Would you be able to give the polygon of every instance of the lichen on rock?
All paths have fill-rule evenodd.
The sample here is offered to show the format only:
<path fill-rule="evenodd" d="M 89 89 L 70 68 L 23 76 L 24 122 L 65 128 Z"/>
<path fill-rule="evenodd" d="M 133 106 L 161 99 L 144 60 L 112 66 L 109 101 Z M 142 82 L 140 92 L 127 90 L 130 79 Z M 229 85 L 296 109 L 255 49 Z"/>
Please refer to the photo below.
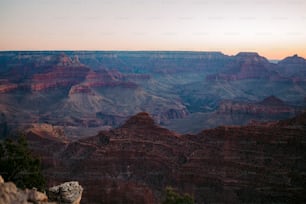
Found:
<path fill-rule="evenodd" d="M 82 185 L 81 187 L 77 181 L 72 181 L 70 182 L 66 182 L 60 185 L 52 187 L 48 189 L 48 195 L 50 200 L 65 204 L 79 204 L 80 202 L 83 190 Z"/>

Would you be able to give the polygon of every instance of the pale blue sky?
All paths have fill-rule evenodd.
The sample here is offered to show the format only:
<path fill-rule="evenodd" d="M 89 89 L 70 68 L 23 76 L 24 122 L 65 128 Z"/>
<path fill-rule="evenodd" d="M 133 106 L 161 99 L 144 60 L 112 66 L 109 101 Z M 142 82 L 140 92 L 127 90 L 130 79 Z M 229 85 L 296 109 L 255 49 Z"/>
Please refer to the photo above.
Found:
<path fill-rule="evenodd" d="M 282 58 L 296 53 L 306 57 L 306 1 L 302 0 L 250 0 L 158 0 L 154 1 L 144 0 L 127 0 L 123 1 L 115 0 L 0 0 L 0 50 L 89 50 L 174 50 L 221 51 L 227 54 L 235 54 L 240 51 L 256 51 L 270 58 Z"/>

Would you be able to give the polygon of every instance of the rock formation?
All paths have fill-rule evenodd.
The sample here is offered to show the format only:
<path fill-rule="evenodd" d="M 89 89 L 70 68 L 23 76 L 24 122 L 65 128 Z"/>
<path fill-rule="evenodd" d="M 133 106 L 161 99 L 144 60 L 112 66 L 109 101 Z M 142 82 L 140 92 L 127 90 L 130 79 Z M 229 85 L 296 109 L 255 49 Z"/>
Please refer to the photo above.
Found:
<path fill-rule="evenodd" d="M 234 56 L 234 60 L 230 63 L 226 64 L 223 71 L 220 73 L 212 75 L 208 75 L 207 78 L 209 80 L 226 80 L 230 81 L 234 80 L 255 79 L 260 79 L 264 78 L 268 79 L 272 77 L 277 77 L 276 73 L 270 70 L 274 65 L 270 63 L 267 59 L 261 56 L 260 56 L 256 53 L 241 52 Z"/>
<path fill-rule="evenodd" d="M 44 194 L 33 189 L 31 190 L 27 189 L 23 190 L 17 188 L 14 183 L 10 182 L 4 182 L 3 178 L 0 175 L 0 203 L 3 204 L 28 204 L 32 203 L 47 204 L 53 204 L 49 202 L 48 201 L 48 197 Z"/>
<path fill-rule="evenodd" d="M 49 188 L 48 192 L 49 196 L 34 189 L 27 189 L 23 190 L 17 188 L 15 184 L 11 182 L 4 182 L 3 178 L 0 175 L 0 203 L 3 204 L 61 204 L 80 204 L 83 188 L 76 182 L 67 182 L 60 185 Z"/>
<path fill-rule="evenodd" d="M 294 56 L 287 57 L 279 62 L 278 65 L 275 70 L 276 71 L 281 75 L 285 77 L 290 77 L 296 81 L 304 81 L 305 83 L 306 71 L 306 60 L 303 58 L 297 55 L 292 55 Z"/>
<path fill-rule="evenodd" d="M 172 121 L 178 126 L 186 117 L 190 119 L 193 124 L 197 123 L 197 117 L 189 117 L 193 113 L 204 114 L 217 111 L 221 101 L 228 100 L 240 102 L 247 101 L 258 101 L 271 94 L 291 104 L 298 106 L 305 106 L 304 98 L 306 94 L 306 60 L 298 56 L 289 57 L 277 63 L 271 63 L 264 57 L 256 53 L 239 53 L 234 56 L 228 56 L 218 52 L 156 52 L 86 51 L 70 51 L 60 52 L 56 51 L 22 52 L 0 52 L 0 110 L 5 113 L 8 129 L 26 129 L 34 124 L 44 123 L 63 129 L 66 135 L 73 138 L 96 134 L 98 130 L 118 127 L 125 120 L 138 112 L 145 111 L 150 113 L 158 124 L 164 125 Z M 223 120 L 220 116 L 218 124 L 227 124 L 227 119 Z M 190 126 L 190 132 L 199 131 Z M 204 124 L 210 124 L 207 119 Z M 206 125 L 210 128 L 216 126 Z"/>
<path fill-rule="evenodd" d="M 34 136 L 29 139 L 29 145 L 35 150 L 40 147 L 41 154 L 46 150 L 53 153 L 52 163 L 47 159 L 48 166 L 44 171 L 50 185 L 67 179 L 78 180 L 84 188 L 82 201 L 86 203 L 158 203 L 162 200 L 163 190 L 168 186 L 173 186 L 179 191 L 193 195 L 197 203 L 244 203 L 251 202 L 260 203 L 287 202 L 300 203 L 306 201 L 303 180 L 305 180 L 304 170 L 306 157 L 305 152 L 305 113 L 292 120 L 270 123 L 256 124 L 240 127 L 225 126 L 203 131 L 195 135 L 180 135 L 158 126 L 149 114 L 143 112 L 132 117 L 121 127 L 107 131 L 101 131 L 97 136 L 85 138 L 65 145 L 57 144 L 53 146 L 47 142 L 40 143 L 38 139 L 33 142 Z"/>
<path fill-rule="evenodd" d="M 226 114 L 228 113 L 233 114 L 237 113 L 244 114 L 263 115 L 270 116 L 274 116 L 274 117 L 278 115 L 281 119 L 281 115 L 293 116 L 297 113 L 298 109 L 293 106 L 292 106 L 285 104 L 285 102 L 274 96 L 269 96 L 262 101 L 260 102 L 243 102 L 226 100 L 221 102 L 219 107 L 218 109 L 218 113 L 222 114 Z M 267 119 L 269 118 L 268 116 Z"/>
<path fill-rule="evenodd" d="M 67 182 L 57 186 L 52 187 L 48 189 L 48 196 L 50 200 L 65 204 L 80 204 L 80 203 L 82 196 L 83 189 L 79 184 L 78 182 L 74 181 L 70 182 Z"/>

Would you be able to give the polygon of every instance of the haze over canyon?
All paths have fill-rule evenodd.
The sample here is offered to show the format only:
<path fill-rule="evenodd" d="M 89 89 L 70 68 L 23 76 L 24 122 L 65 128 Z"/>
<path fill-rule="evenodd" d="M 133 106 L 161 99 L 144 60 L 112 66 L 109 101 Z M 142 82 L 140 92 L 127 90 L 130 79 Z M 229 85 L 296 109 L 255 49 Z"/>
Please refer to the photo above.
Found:
<path fill-rule="evenodd" d="M 296 55 L 288 57 L 276 63 L 269 62 L 266 58 L 255 53 L 249 53 L 241 52 L 234 56 L 228 56 L 218 52 L 131 52 L 109 51 L 69 51 L 65 52 L 53 51 L 21 52 L 0 52 L 0 90 L 1 130 L 3 134 L 8 134 L 11 129 L 38 131 L 48 134 L 60 136 L 64 135 L 71 138 L 94 135 L 100 130 L 119 126 L 129 117 L 143 111 L 150 113 L 157 123 L 172 130 L 182 133 L 196 133 L 206 128 L 212 128 L 221 125 L 240 125 L 247 124 L 253 121 L 264 121 L 288 118 L 295 115 L 305 108 L 306 84 L 306 60 Z"/>

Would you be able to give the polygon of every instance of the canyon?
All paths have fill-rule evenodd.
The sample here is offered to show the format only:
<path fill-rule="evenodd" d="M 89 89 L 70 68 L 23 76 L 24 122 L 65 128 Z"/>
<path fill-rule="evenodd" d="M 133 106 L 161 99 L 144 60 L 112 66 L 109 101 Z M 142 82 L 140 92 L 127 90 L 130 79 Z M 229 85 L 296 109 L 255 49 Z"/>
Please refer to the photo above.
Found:
<path fill-rule="evenodd" d="M 0 139 L 9 137 L 20 131 L 25 133 L 31 151 L 42 159 L 43 172 L 50 187 L 67 181 L 78 181 L 83 188 L 82 203 L 161 203 L 165 197 L 165 189 L 170 186 L 179 192 L 191 194 L 196 203 L 302 203 L 306 201 L 304 187 L 306 163 L 305 147 L 306 117 L 305 113 L 306 101 L 306 60 L 296 55 L 291 56 L 277 62 L 272 62 L 257 53 L 243 52 L 230 56 L 217 52 L 147 51 L 1 51 L 0 59 Z"/>
<path fill-rule="evenodd" d="M 101 131 L 97 135 L 72 142 L 65 142 L 49 136 L 43 137 L 32 132 L 27 135 L 29 145 L 34 153 L 42 157 L 44 173 L 48 181 L 49 186 L 68 180 L 77 180 L 84 188 L 82 203 L 160 203 L 165 195 L 165 188 L 171 186 L 180 192 L 191 194 L 196 203 L 302 203 L 306 201 L 305 192 L 305 181 L 306 157 L 305 150 L 306 114 L 304 113 L 294 118 L 277 122 L 258 123 L 245 126 L 221 126 L 217 128 L 205 130 L 197 134 L 179 134 L 168 130 L 157 125 L 148 113 L 142 112 L 129 118 L 122 126 L 108 131 Z"/>
<path fill-rule="evenodd" d="M 150 113 L 157 124 L 169 129 L 182 133 L 197 133 L 205 128 L 212 128 L 222 125 L 244 125 L 255 120 L 262 121 L 285 119 L 300 113 L 305 107 L 306 95 L 306 60 L 296 55 L 283 59 L 276 63 L 270 61 L 257 53 L 242 52 L 230 57 L 220 52 L 151 51 L 1 51 L 0 56 L 0 131 L 8 135 L 11 130 L 29 131 L 35 127 L 46 127 L 47 125 L 59 130 L 69 138 L 76 139 L 85 136 L 97 134 L 99 130 L 106 130 L 120 126 L 131 116 L 144 111 Z M 258 104 L 263 100 L 272 96 L 282 101 L 286 107 L 271 108 L 269 104 Z M 273 108 L 273 117 L 269 114 Z"/>

